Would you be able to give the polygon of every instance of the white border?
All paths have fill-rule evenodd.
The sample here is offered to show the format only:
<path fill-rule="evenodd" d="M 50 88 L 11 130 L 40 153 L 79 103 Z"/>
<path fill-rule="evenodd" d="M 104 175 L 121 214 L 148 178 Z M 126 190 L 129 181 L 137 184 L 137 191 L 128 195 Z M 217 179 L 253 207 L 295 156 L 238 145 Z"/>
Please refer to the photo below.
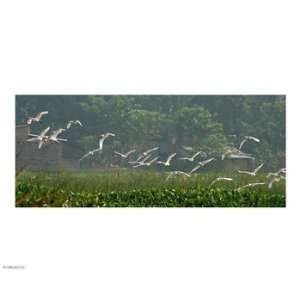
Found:
<path fill-rule="evenodd" d="M 0 264 L 24 264 L 25 270 L 0 270 L 1 284 L 0 297 L 4 299 L 163 299 L 300 299 L 296 272 L 299 268 L 299 202 L 297 197 L 298 143 L 299 80 L 296 72 L 299 68 L 299 49 L 297 42 L 299 23 L 296 2 L 290 1 L 146 1 L 27 1 L 14 0 L 0 5 L 0 24 L 3 31 L 3 40 L 1 44 L 1 81 L 2 135 L 0 181 Z M 288 183 L 288 207 L 284 209 L 14 209 L 14 95 L 23 93 L 30 94 L 263 94 L 286 94 L 288 139 L 287 149 Z"/>

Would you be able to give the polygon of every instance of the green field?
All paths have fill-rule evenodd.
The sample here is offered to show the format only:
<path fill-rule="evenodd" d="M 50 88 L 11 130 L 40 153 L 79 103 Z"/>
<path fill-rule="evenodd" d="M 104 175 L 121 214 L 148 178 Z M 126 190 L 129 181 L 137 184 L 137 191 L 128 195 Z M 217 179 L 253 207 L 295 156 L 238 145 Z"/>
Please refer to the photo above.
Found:
<path fill-rule="evenodd" d="M 141 170 L 114 169 L 110 170 L 77 172 L 24 172 L 17 176 L 16 183 L 16 207 L 23 207 L 285 207 L 285 182 L 275 183 L 270 190 L 267 185 L 269 181 L 264 175 L 252 177 L 236 174 L 195 174 L 189 178 L 179 177 L 166 181 L 167 173 Z M 232 177 L 234 181 L 218 182 L 210 188 L 209 184 L 218 176 Z M 235 189 L 252 182 L 267 182 L 266 185 L 247 188 L 238 191 Z"/>

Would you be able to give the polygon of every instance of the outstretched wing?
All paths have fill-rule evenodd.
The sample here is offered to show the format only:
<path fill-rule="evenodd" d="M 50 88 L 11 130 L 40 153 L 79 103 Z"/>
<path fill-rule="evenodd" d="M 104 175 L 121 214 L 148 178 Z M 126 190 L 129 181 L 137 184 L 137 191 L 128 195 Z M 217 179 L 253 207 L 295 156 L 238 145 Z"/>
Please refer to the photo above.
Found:
<path fill-rule="evenodd" d="M 41 117 L 46 114 L 48 114 L 48 111 L 45 111 L 38 113 L 35 118 L 36 119 L 39 121 L 40 121 Z"/>
<path fill-rule="evenodd" d="M 135 150 L 137 149 L 134 149 L 129 151 L 125 154 L 128 158 L 129 155 L 137 151 Z"/>
<path fill-rule="evenodd" d="M 257 138 L 252 136 L 247 136 L 246 138 L 250 139 L 256 142 L 260 142 L 260 139 Z"/>
<path fill-rule="evenodd" d="M 202 153 L 202 151 L 198 151 L 198 152 L 194 154 L 191 158 L 193 160 Z"/>
<path fill-rule="evenodd" d="M 121 153 L 115 151 L 114 153 L 122 157 L 123 159 L 125 155 Z"/>
<path fill-rule="evenodd" d="M 171 154 L 168 158 L 166 163 L 169 164 L 172 159 L 176 156 L 176 153 L 172 153 L 174 154 Z"/>
<path fill-rule="evenodd" d="M 198 170 L 198 169 L 202 166 L 198 165 L 192 169 L 192 170 L 188 173 L 191 174 Z"/>
<path fill-rule="evenodd" d="M 244 138 L 240 144 L 239 149 L 240 151 L 241 149 L 247 140 L 247 138 Z"/>
<path fill-rule="evenodd" d="M 103 149 L 103 145 L 105 138 L 106 137 L 102 137 L 99 141 L 99 149 L 103 150 L 101 149 Z"/>
<path fill-rule="evenodd" d="M 158 150 L 159 148 L 160 147 L 155 147 L 153 148 L 152 148 L 148 150 L 143 153 L 145 156 L 154 151 Z"/>
<path fill-rule="evenodd" d="M 81 161 L 91 155 L 91 153 L 89 152 L 87 153 L 78 160 Z"/>
<path fill-rule="evenodd" d="M 251 172 L 238 170 L 238 173 L 243 174 L 252 175 L 252 173 Z"/>
<path fill-rule="evenodd" d="M 70 129 L 71 125 L 72 127 L 73 121 L 69 121 L 66 127 L 68 129 Z"/>
<path fill-rule="evenodd" d="M 263 163 L 257 167 L 254 171 L 255 174 L 263 167 L 264 163 Z"/>
<path fill-rule="evenodd" d="M 50 126 L 48 127 L 41 132 L 40 137 L 42 137 L 43 138 L 50 129 Z"/>

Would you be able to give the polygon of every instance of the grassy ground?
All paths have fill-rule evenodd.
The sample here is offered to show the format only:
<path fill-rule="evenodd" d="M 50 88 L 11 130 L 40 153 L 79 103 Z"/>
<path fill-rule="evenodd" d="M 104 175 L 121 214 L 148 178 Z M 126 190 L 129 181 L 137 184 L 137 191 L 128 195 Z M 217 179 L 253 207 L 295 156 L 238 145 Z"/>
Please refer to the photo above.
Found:
<path fill-rule="evenodd" d="M 243 189 L 237 192 L 237 188 L 251 182 L 270 182 L 264 175 L 252 177 L 238 174 L 194 174 L 191 178 L 179 177 L 166 181 L 168 173 L 151 171 L 118 169 L 118 170 L 74 172 L 23 172 L 17 177 L 16 186 L 16 206 L 21 207 L 285 207 L 285 182 L 280 182 L 273 185 L 272 189 L 268 189 L 267 185 Z M 216 176 L 233 177 L 233 182 L 218 182 L 212 187 L 208 186 Z"/>

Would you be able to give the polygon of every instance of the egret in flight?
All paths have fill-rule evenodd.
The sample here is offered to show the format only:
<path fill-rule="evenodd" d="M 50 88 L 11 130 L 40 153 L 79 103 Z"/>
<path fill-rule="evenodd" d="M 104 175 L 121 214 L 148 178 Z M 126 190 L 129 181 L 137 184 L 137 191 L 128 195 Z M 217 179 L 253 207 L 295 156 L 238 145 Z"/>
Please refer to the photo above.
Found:
<path fill-rule="evenodd" d="M 103 144 L 106 139 L 111 136 L 114 137 L 115 135 L 115 134 L 108 132 L 109 133 L 102 134 L 100 135 L 99 144 L 99 148 L 101 152 L 103 149 Z"/>
<path fill-rule="evenodd" d="M 47 128 L 43 130 L 40 134 L 35 137 L 25 140 L 28 142 L 38 142 L 38 148 L 41 149 L 41 148 L 46 141 L 47 143 L 48 137 L 46 135 L 47 133 L 50 129 L 50 127 L 47 127 Z"/>
<path fill-rule="evenodd" d="M 232 178 L 224 177 L 218 177 L 212 181 L 209 186 L 211 186 L 215 184 L 216 182 L 223 181 L 232 181 L 233 179 Z"/>
<path fill-rule="evenodd" d="M 70 127 L 74 125 L 78 125 L 82 127 L 83 127 L 82 123 L 78 120 L 70 120 L 67 124 L 66 128 L 68 129 L 72 128 Z"/>
<path fill-rule="evenodd" d="M 248 171 L 244 171 L 238 170 L 238 173 L 245 174 L 252 176 L 256 176 L 257 172 L 263 167 L 264 163 L 263 163 L 257 167 L 253 172 Z"/>
<path fill-rule="evenodd" d="M 237 191 L 241 191 L 239 190 L 250 187 L 254 187 L 260 185 L 265 185 L 265 183 L 261 182 L 257 183 L 251 183 L 244 186 L 238 188 Z"/>
<path fill-rule="evenodd" d="M 137 151 L 135 150 L 137 149 L 135 149 L 128 151 L 129 152 L 122 154 L 124 153 L 117 152 L 115 151 L 114 153 L 119 156 L 123 159 L 127 159 L 130 155 L 131 154 Z"/>
<path fill-rule="evenodd" d="M 164 161 L 157 161 L 157 164 L 161 164 L 165 166 L 170 166 L 170 163 L 172 159 L 176 156 L 176 153 L 171 154 L 168 158 L 167 161 L 163 162 Z"/>
<path fill-rule="evenodd" d="M 59 141 L 67 141 L 67 139 L 62 139 L 58 138 L 58 134 L 59 135 L 65 131 L 65 129 L 61 128 L 55 131 L 53 131 L 53 133 L 49 136 L 48 141 L 53 141 L 51 142 L 59 143 Z"/>
<path fill-rule="evenodd" d="M 174 172 L 169 172 L 171 173 L 167 176 L 166 181 L 173 177 L 177 175 L 177 176 L 181 176 L 190 177 L 191 175 L 187 173 L 180 171 L 172 171 Z"/>
<path fill-rule="evenodd" d="M 44 111 L 39 113 L 34 117 L 30 117 L 27 121 L 28 126 L 29 125 L 33 123 L 31 122 L 39 122 L 41 120 L 42 116 L 48 114 L 48 111 Z"/>
<path fill-rule="evenodd" d="M 99 149 L 92 150 L 87 153 L 82 157 L 78 160 L 81 161 L 90 156 L 94 156 L 95 153 L 100 152 L 101 152 L 101 149 L 97 148 Z"/>
<path fill-rule="evenodd" d="M 183 157 L 178 159 L 183 160 L 184 160 L 192 162 L 196 159 L 195 158 L 199 156 L 202 152 L 203 151 L 199 151 L 196 153 L 191 157 Z"/>
<path fill-rule="evenodd" d="M 258 143 L 261 141 L 257 138 L 252 136 L 244 136 L 244 138 L 240 144 L 239 147 L 240 150 L 246 142 L 251 140 L 256 142 Z"/>

